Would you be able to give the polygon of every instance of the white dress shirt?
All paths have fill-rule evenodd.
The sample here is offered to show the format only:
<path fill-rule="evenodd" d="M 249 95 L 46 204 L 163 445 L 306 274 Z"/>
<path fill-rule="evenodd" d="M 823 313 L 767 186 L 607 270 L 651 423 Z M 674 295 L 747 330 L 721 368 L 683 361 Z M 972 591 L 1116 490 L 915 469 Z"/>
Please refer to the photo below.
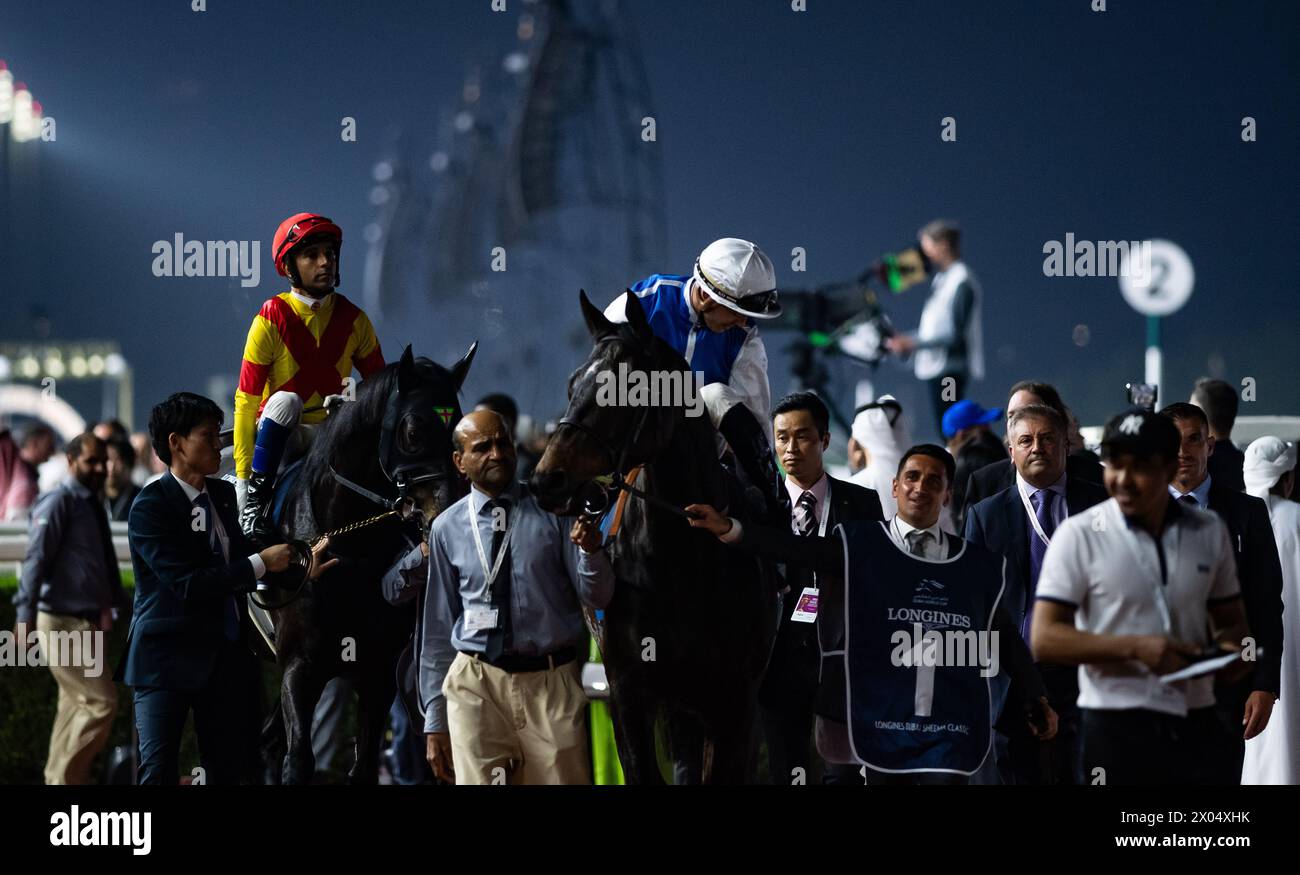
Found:
<path fill-rule="evenodd" d="M 816 521 L 819 525 L 826 517 L 826 507 L 829 490 L 829 482 L 827 474 L 823 472 L 820 478 L 810 487 L 806 489 L 798 485 L 791 477 L 787 477 L 784 482 L 791 502 L 792 511 L 798 505 L 799 499 L 805 491 L 811 492 L 816 501 L 815 506 L 815 515 Z M 798 533 L 794 519 L 793 512 L 791 518 L 791 528 Z"/>
<path fill-rule="evenodd" d="M 924 529 L 919 529 L 906 522 L 896 515 L 890 522 L 888 529 L 891 537 L 897 545 L 907 552 L 912 553 L 906 537 L 912 532 L 918 530 L 928 532 L 931 537 L 927 540 L 920 557 L 932 561 L 945 559 L 947 555 L 945 536 L 939 521 Z"/>
<path fill-rule="evenodd" d="M 212 507 L 213 524 L 225 561 L 230 562 L 230 541 L 209 494 L 209 502 Z M 206 482 L 202 490 L 196 489 L 190 484 L 180 478 L 175 478 L 192 505 L 200 494 L 207 493 Z M 259 553 L 253 553 L 247 557 L 251 563 L 256 579 L 260 580 L 266 574 L 266 566 Z"/>
<path fill-rule="evenodd" d="M 1207 474 L 1201 483 L 1195 488 L 1187 493 L 1180 492 L 1171 482 L 1169 488 L 1169 492 L 1175 499 L 1180 501 L 1184 495 L 1191 495 L 1196 501 L 1200 510 L 1208 510 L 1208 498 L 1211 485 L 1211 477 Z"/>

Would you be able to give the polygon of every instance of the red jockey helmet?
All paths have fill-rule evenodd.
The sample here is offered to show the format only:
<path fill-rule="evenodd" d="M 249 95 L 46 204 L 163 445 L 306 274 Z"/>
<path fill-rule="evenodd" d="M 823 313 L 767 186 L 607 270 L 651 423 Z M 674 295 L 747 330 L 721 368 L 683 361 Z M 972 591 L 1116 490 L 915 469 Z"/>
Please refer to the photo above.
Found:
<path fill-rule="evenodd" d="M 291 276 L 288 261 L 289 254 L 307 238 L 312 235 L 323 234 L 333 239 L 337 249 L 341 251 L 342 231 L 331 219 L 318 214 L 304 212 L 293 215 L 281 223 L 273 238 L 273 256 L 276 269 L 279 274 L 297 281 L 296 276 Z M 338 283 L 338 275 L 336 274 L 336 286 Z"/>

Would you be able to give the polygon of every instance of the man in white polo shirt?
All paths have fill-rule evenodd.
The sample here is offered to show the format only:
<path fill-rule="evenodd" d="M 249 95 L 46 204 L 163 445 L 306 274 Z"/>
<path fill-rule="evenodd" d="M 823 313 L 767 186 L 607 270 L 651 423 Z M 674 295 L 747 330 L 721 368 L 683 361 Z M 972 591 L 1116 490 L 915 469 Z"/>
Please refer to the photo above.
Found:
<path fill-rule="evenodd" d="M 1174 502 L 1167 489 L 1176 472 L 1180 437 L 1169 419 L 1138 409 L 1114 417 L 1105 428 L 1101 448 L 1109 500 L 1060 524 L 1048 548 L 1038 583 L 1032 628 L 1032 644 L 1037 660 L 1081 665 L 1079 706 L 1082 716 L 1086 780 L 1111 785 L 1200 783 L 1214 749 L 1215 727 L 1206 724 L 1214 701 L 1213 674 L 1168 683 L 1159 678 L 1186 667 L 1196 655 L 1212 649 L 1239 650 L 1248 633 L 1227 529 L 1216 515 Z M 1249 667 L 1239 661 L 1223 671 L 1240 673 Z"/>

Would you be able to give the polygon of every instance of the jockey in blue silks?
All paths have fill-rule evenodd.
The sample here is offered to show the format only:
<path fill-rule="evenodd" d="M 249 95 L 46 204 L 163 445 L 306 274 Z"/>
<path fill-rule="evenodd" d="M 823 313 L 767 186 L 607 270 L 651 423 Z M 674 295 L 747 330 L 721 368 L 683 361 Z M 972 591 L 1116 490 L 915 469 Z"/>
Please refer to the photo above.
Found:
<path fill-rule="evenodd" d="M 653 332 L 683 356 L 692 371 L 703 373 L 702 397 L 714 425 L 730 447 L 746 479 L 762 494 L 767 518 L 789 518 L 788 499 L 768 439 L 771 398 L 767 372 L 767 355 L 755 321 L 773 319 L 780 315 L 774 267 L 769 257 L 755 243 L 735 238 L 722 238 L 711 243 L 699 256 L 690 275 L 654 274 L 629 287 L 639 299 Z M 626 322 L 626 295 L 620 295 L 606 309 L 604 315 L 613 322 Z"/>

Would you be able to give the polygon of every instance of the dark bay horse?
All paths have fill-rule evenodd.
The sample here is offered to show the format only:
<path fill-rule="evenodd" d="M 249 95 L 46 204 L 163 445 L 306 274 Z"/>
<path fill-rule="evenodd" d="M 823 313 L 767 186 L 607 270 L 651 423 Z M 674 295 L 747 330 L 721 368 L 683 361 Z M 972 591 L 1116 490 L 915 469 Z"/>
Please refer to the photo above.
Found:
<path fill-rule="evenodd" d="M 416 525 L 406 524 L 408 535 L 414 535 L 463 494 L 463 483 L 451 460 L 452 429 L 461 416 L 458 393 L 470 367 L 476 347 L 449 370 L 425 358 L 413 358 L 409 345 L 400 359 L 358 385 L 355 400 L 346 403 L 320 426 L 288 503 L 281 530 L 290 538 L 306 540 L 385 512 L 379 501 L 414 500 Z M 339 564 L 305 586 L 302 596 L 274 612 L 277 660 L 282 670 L 281 703 L 284 752 L 281 779 L 284 783 L 309 783 L 315 770 L 311 742 L 313 712 L 326 682 L 340 674 L 351 678 L 358 696 L 359 713 L 355 763 L 347 776 L 351 783 L 376 783 L 383 730 L 396 691 L 395 666 L 415 627 L 416 604 L 395 607 L 383 600 L 380 579 L 410 543 L 397 516 L 331 538 L 329 553 L 340 558 Z M 273 738 L 280 715 L 272 713 L 263 734 Z"/>
<path fill-rule="evenodd" d="M 721 508 L 741 502 L 738 486 L 718 461 L 717 434 L 702 406 L 689 410 L 684 395 L 652 406 L 620 406 L 602 401 L 601 382 L 621 372 L 682 380 L 691 378 L 685 359 L 652 333 L 637 297 L 627 294 L 627 324 L 613 324 L 581 293 L 580 305 L 595 346 L 588 360 L 570 377 L 568 409 L 529 482 L 542 507 L 561 514 L 577 513 L 595 478 L 627 474 L 630 466 L 645 465 L 637 485 L 649 498 L 630 497 L 611 551 L 616 580 L 614 598 L 605 611 L 603 649 L 620 760 L 628 783 L 662 783 L 655 752 L 656 724 L 664 726 L 677 783 L 745 783 L 755 761 L 757 692 L 777 626 L 777 600 L 770 566 L 726 546 L 673 511 L 699 501 Z"/>

